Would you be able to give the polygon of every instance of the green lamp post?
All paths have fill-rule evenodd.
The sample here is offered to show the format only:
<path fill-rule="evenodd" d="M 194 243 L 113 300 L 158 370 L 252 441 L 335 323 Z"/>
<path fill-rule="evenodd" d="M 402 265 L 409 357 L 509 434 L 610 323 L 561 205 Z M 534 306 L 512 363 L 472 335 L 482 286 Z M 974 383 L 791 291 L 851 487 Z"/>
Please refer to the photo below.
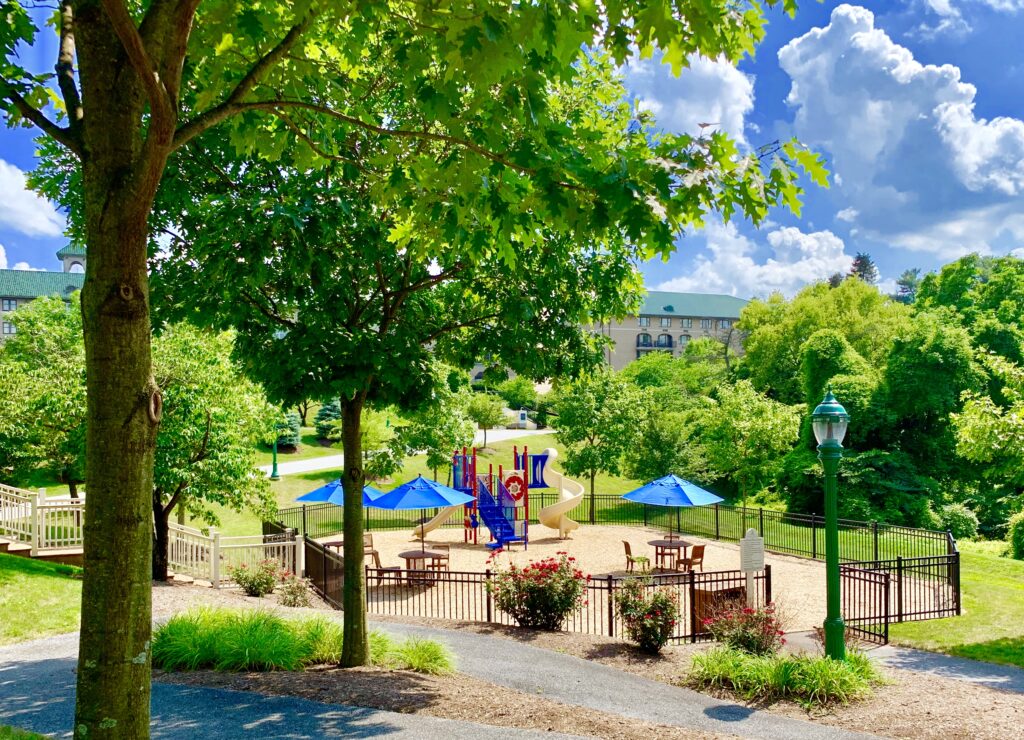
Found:
<path fill-rule="evenodd" d="M 269 480 L 276 481 L 280 480 L 280 475 L 278 469 L 278 463 L 277 458 L 279 431 L 286 426 L 279 423 L 275 425 L 275 434 L 272 451 L 272 469 Z"/>
<path fill-rule="evenodd" d="M 829 388 L 823 400 L 815 409 L 812 415 L 812 426 L 818 445 L 818 454 L 823 466 L 825 478 L 825 538 L 827 601 L 827 614 L 824 623 L 825 652 L 828 657 L 839 660 L 845 659 L 844 624 L 840 608 L 840 591 L 837 490 L 837 472 L 842 453 L 842 443 L 850 418 L 843 406 L 837 401 Z"/>

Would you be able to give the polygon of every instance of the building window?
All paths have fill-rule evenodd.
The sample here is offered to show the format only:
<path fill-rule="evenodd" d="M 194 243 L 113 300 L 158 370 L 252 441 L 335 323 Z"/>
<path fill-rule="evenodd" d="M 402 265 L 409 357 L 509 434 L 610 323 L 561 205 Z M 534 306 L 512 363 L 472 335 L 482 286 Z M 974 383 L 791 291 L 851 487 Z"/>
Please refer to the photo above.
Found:
<path fill-rule="evenodd" d="M 650 318 L 642 316 L 638 318 L 638 327 L 650 327 Z"/>
<path fill-rule="evenodd" d="M 669 317 L 662 317 L 660 320 L 660 327 L 665 328 L 670 328 L 672 324 L 672 319 Z"/>
<path fill-rule="evenodd" d="M 692 318 L 681 318 L 681 327 L 687 329 L 692 327 Z"/>
<path fill-rule="evenodd" d="M 701 328 L 707 330 L 711 329 L 712 325 L 712 319 L 701 319 Z"/>
<path fill-rule="evenodd" d="M 648 347 L 652 346 L 652 339 L 650 334 L 646 333 L 642 333 L 637 336 L 637 347 Z"/>
<path fill-rule="evenodd" d="M 731 320 L 725 319 L 720 319 L 718 322 L 718 329 L 727 329 L 731 327 Z"/>
<path fill-rule="evenodd" d="M 679 339 L 679 346 L 684 349 L 691 339 L 691 335 L 681 335 Z"/>
<path fill-rule="evenodd" d="M 662 334 L 657 337 L 656 346 L 659 348 L 672 348 L 672 339 L 670 335 L 666 334 Z"/>
<path fill-rule="evenodd" d="M 12 335 L 16 333 L 16 329 L 13 323 L 6 322 L 2 322 L 2 333 L 5 335 Z"/>
<path fill-rule="evenodd" d="M 0 307 L 4 312 L 8 312 L 13 311 L 17 308 L 17 299 L 2 299 L 2 304 Z"/>

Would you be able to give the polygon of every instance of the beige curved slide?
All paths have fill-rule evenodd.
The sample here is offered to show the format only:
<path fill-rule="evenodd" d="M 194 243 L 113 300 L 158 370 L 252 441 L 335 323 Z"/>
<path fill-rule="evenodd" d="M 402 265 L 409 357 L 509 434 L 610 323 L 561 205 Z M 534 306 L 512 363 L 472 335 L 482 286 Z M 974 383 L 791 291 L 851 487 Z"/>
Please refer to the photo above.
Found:
<path fill-rule="evenodd" d="M 426 534 L 440 527 L 446 522 L 464 506 L 461 505 L 443 507 L 438 514 L 426 522 L 416 527 L 413 531 L 413 537 L 423 539 Z"/>
<path fill-rule="evenodd" d="M 552 469 L 552 464 L 557 457 L 557 450 L 548 447 L 542 454 L 548 454 L 543 473 L 544 480 L 551 486 L 559 489 L 559 500 L 555 503 L 542 508 L 538 515 L 539 522 L 546 527 L 559 530 L 559 538 L 565 539 L 569 533 L 580 526 L 578 522 L 569 518 L 566 514 L 582 502 L 584 494 L 584 487 L 578 482 L 566 478 L 560 473 Z"/>

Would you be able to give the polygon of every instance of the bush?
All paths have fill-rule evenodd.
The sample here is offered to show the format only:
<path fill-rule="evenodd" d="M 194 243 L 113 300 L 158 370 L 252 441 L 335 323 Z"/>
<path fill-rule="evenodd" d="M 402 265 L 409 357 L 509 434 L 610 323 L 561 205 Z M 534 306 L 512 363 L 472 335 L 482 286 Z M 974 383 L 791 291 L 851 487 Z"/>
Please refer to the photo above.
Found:
<path fill-rule="evenodd" d="M 522 408 L 535 409 L 538 401 L 538 396 L 533 382 L 524 376 L 517 376 L 500 384 L 497 389 L 498 393 L 504 400 L 508 408 L 515 411 Z"/>
<path fill-rule="evenodd" d="M 488 590 L 493 594 L 496 606 L 511 616 L 523 627 L 551 630 L 558 630 L 569 615 L 584 605 L 585 588 L 588 577 L 575 567 L 575 559 L 560 551 L 557 558 L 547 558 L 520 568 L 513 564 L 504 569 L 499 569 L 492 581 L 487 584 Z"/>
<path fill-rule="evenodd" d="M 1007 537 L 1009 544 L 1012 557 L 1016 559 L 1020 559 L 1024 560 L 1024 511 L 1017 513 L 1009 519 Z"/>
<path fill-rule="evenodd" d="M 774 655 L 785 642 L 781 623 L 772 604 L 756 608 L 730 604 L 723 607 L 703 620 L 703 624 L 716 640 L 730 647 L 754 655 Z"/>
<path fill-rule="evenodd" d="M 176 615 L 155 630 L 153 638 L 153 665 L 164 670 L 184 670 L 213 669 L 227 671 L 299 670 L 312 665 L 336 664 L 340 659 L 343 642 L 343 630 L 340 622 L 324 617 L 286 619 L 268 610 L 235 610 L 202 608 Z M 372 632 L 369 637 L 371 662 L 385 667 L 435 674 L 450 673 L 453 669 L 451 656 L 443 646 L 433 641 L 411 638 L 399 643 L 383 633 Z"/>
<path fill-rule="evenodd" d="M 281 605 L 288 607 L 311 607 L 312 603 L 310 595 L 309 583 L 308 579 L 304 579 L 294 575 L 286 575 L 277 588 L 278 596 L 278 600 Z"/>
<path fill-rule="evenodd" d="M 277 439 L 278 449 L 285 448 L 297 449 L 301 442 L 301 417 L 296 411 L 290 411 L 285 414 L 283 424 Z"/>
<path fill-rule="evenodd" d="M 671 637 L 678 619 L 679 606 L 677 597 L 673 591 L 666 589 L 650 590 L 650 579 L 628 579 L 615 596 L 615 604 L 625 625 L 627 635 L 642 651 L 653 654 L 658 654 Z"/>
<path fill-rule="evenodd" d="M 323 404 L 318 411 L 314 419 L 314 425 L 316 429 L 317 436 L 321 439 L 329 439 L 337 421 L 341 418 L 341 411 L 339 399 L 335 399 Z"/>
<path fill-rule="evenodd" d="M 978 533 L 979 521 L 975 513 L 962 503 L 954 503 L 942 507 L 940 516 L 944 527 L 957 539 L 970 539 L 976 537 Z"/>
<path fill-rule="evenodd" d="M 249 596 L 262 597 L 272 592 L 278 582 L 280 575 L 279 563 L 273 560 L 264 560 L 251 567 L 245 563 L 237 567 L 229 567 L 228 572 L 233 581 Z"/>
<path fill-rule="evenodd" d="M 844 704 L 870 695 L 872 687 L 883 683 L 882 677 L 867 658 L 857 653 L 850 653 L 845 661 L 837 661 L 827 657 L 763 655 L 759 656 L 728 647 L 716 647 L 704 653 L 694 656 L 688 681 L 696 689 L 721 688 L 733 691 L 745 700 L 771 701 L 784 698 L 792 700 L 806 707 L 836 703 Z"/>

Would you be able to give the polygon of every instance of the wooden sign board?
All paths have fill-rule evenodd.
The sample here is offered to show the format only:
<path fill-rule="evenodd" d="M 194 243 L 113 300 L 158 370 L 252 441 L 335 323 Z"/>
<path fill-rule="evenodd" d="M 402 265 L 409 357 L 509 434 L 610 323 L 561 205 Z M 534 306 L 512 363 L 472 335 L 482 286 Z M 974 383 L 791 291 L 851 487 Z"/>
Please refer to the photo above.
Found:
<path fill-rule="evenodd" d="M 746 535 L 740 540 L 741 570 L 746 573 L 759 572 L 765 570 L 765 560 L 764 539 L 758 535 L 757 531 L 751 528 L 747 530 Z"/>

